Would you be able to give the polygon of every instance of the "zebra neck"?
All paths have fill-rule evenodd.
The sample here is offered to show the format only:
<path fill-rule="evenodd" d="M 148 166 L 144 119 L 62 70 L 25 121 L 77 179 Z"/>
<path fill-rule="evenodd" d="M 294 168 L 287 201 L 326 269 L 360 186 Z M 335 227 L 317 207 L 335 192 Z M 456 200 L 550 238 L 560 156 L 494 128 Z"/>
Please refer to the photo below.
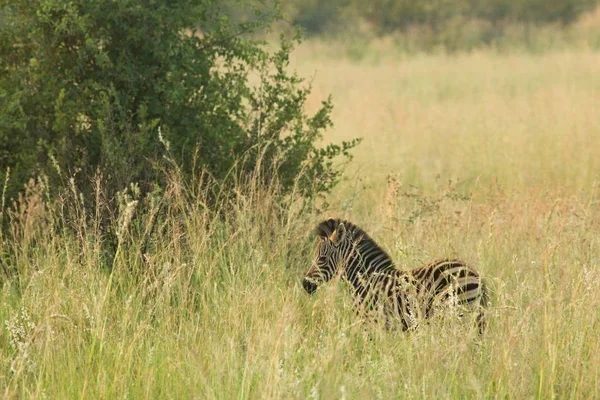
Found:
<path fill-rule="evenodd" d="M 366 242 L 359 245 L 354 256 L 349 260 L 348 267 L 346 270 L 345 278 L 357 289 L 362 285 L 361 281 L 373 274 L 379 274 L 388 273 L 396 269 L 394 264 L 390 257 L 382 250 L 371 243 Z"/>

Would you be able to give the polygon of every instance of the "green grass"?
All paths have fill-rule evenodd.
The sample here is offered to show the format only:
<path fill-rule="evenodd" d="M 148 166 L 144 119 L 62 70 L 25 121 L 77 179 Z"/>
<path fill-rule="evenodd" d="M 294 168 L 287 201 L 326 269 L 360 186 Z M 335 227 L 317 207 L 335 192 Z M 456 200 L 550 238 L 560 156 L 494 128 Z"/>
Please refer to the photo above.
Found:
<path fill-rule="evenodd" d="M 273 192 L 248 184 L 229 194 L 225 220 L 204 207 L 206 192 L 173 176 L 170 187 L 155 198 L 161 208 L 124 199 L 121 217 L 112 222 L 121 233 L 117 254 L 104 254 L 98 225 L 86 224 L 78 195 L 66 196 L 61 204 L 47 203 L 43 184 L 33 185 L 19 205 L 5 207 L 2 218 L 10 219 L 11 240 L 3 236 L 3 252 L 15 255 L 6 267 L 19 273 L 3 280 L 0 295 L 0 396 L 7 398 L 389 398 L 600 398 L 600 355 L 596 333 L 600 330 L 600 141 L 597 111 L 600 107 L 600 57 L 589 51 L 564 51 L 540 55 L 481 52 L 456 56 L 433 55 L 358 64 L 344 59 L 326 60 L 309 46 L 299 49 L 294 64 L 305 75 L 316 73 L 314 103 L 330 92 L 335 98 L 334 128 L 326 139 L 366 138 L 348 169 L 348 178 L 328 200 L 332 206 L 323 215 L 301 215 L 293 197 L 279 210 Z M 368 231 L 402 267 L 415 267 L 439 257 L 459 256 L 481 271 L 493 292 L 488 331 L 480 341 L 473 329 L 449 318 L 437 318 L 414 333 L 387 332 L 359 323 L 344 283 L 335 282 L 308 297 L 299 282 L 310 262 L 312 241 L 309 232 L 319 220 L 331 216 L 348 218 Z M 151 237 L 152 215 L 160 215 Z"/>

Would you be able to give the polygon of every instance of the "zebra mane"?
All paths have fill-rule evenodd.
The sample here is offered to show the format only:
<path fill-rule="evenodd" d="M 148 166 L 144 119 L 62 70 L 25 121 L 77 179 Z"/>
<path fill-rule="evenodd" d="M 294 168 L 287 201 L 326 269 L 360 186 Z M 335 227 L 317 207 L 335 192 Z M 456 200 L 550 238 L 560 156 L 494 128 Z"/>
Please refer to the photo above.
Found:
<path fill-rule="evenodd" d="M 336 219 L 330 218 L 330 219 L 323 221 L 316 227 L 315 232 L 316 235 L 323 238 L 329 238 L 334 231 L 338 227 L 340 223 L 343 223 L 346 229 L 347 233 L 351 235 L 352 239 L 355 240 L 362 250 L 375 250 L 386 257 L 390 265 L 394 264 L 388 253 L 384 250 L 361 228 L 351 222 L 337 218 Z"/>
<path fill-rule="evenodd" d="M 341 222 L 346 222 L 339 219 L 333 219 L 331 218 L 322 222 L 317 226 L 315 230 L 315 234 L 319 237 L 325 238 L 329 238 L 334 231 Z"/>

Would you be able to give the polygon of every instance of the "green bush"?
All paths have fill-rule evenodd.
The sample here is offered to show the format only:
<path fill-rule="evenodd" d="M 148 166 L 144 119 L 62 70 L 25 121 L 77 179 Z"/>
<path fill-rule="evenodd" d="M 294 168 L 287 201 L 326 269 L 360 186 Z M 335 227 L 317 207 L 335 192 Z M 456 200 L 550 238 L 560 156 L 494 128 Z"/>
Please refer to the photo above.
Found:
<path fill-rule="evenodd" d="M 330 124 L 331 101 L 327 99 L 313 116 L 306 115 L 304 106 L 311 87 L 295 74 L 287 72 L 288 58 L 293 43 L 282 40 L 280 50 L 270 54 L 260 42 L 249 39 L 249 35 L 265 29 L 280 15 L 278 6 L 238 1 L 228 5 L 219 0 L 142 0 L 6 0 L 0 12 L 0 164 L 3 170 L 10 168 L 11 176 L 7 196 L 14 196 L 31 176 L 42 173 L 50 178 L 50 186 L 59 184 L 62 178 L 74 176 L 78 187 L 91 189 L 91 178 L 100 168 L 110 192 L 114 193 L 134 181 L 149 189 L 160 180 L 161 163 L 169 142 L 169 156 L 189 175 L 207 169 L 218 182 L 234 169 L 238 173 L 254 171 L 259 158 L 268 169 L 277 159 L 279 182 L 284 192 L 291 190 L 297 175 L 302 172 L 298 185 L 302 195 L 309 198 L 330 189 L 339 179 L 339 171 L 333 167 L 333 158 L 347 153 L 357 141 L 317 149 L 315 143 Z M 233 22 L 227 16 L 232 7 L 247 7 L 254 17 L 241 22 Z M 162 144 L 158 134 L 159 126 L 165 140 Z M 269 183 L 269 172 L 264 170 L 265 183 Z M 243 157 L 244 163 L 236 164 Z"/>

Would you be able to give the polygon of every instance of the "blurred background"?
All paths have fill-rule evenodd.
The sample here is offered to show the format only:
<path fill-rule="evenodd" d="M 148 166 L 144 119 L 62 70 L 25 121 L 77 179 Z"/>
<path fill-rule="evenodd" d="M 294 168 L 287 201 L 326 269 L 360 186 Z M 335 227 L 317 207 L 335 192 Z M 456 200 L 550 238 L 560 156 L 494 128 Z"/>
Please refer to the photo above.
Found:
<path fill-rule="evenodd" d="M 301 28 L 308 37 L 322 37 L 352 42 L 384 37 L 390 37 L 396 49 L 405 52 L 442 50 L 451 51 L 469 50 L 484 47 L 504 48 L 509 47 L 520 47 L 535 51 L 561 46 L 586 45 L 595 48 L 600 47 L 600 14 L 596 0 L 395 0 L 291 0 L 283 3 L 282 7 L 290 23 Z M 361 57 L 360 51 L 353 47 L 354 56 Z"/>
<path fill-rule="evenodd" d="M 438 182 L 459 181 L 461 190 L 480 194 L 495 184 L 511 192 L 539 196 L 539 191 L 592 190 L 600 165 L 595 161 L 600 155 L 596 139 L 600 133 L 595 111 L 600 105 L 600 57 L 600 2 L 593 0 L 550 1 L 546 0 L 415 0 L 346 0 L 338 1 L 298 0 L 284 3 L 283 7 L 289 22 L 276 26 L 283 31 L 299 26 L 307 38 L 292 55 L 293 65 L 304 76 L 312 77 L 313 91 L 312 104 L 315 108 L 323 96 L 331 93 L 334 99 L 333 126 L 324 136 L 334 141 L 363 136 L 363 143 L 356 149 L 350 175 L 367 186 L 367 191 L 352 195 L 347 192 L 341 196 L 346 205 L 349 197 L 365 200 L 367 210 L 384 195 L 390 174 L 396 174 L 405 188 L 412 185 L 426 191 L 439 191 Z M 362 185 L 344 185 L 347 191 L 355 191 Z"/>

